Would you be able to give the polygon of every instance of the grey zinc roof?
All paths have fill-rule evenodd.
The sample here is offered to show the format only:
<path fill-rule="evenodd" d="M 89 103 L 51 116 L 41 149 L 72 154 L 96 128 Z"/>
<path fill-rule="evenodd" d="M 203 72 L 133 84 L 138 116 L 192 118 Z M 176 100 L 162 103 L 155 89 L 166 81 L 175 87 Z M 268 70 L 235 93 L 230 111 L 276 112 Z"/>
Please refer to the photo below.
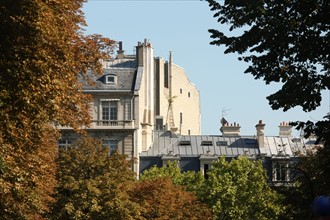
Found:
<path fill-rule="evenodd" d="M 203 135 L 185 135 L 177 137 L 172 137 L 169 135 L 155 135 L 154 142 L 147 151 L 141 152 L 140 155 L 141 157 L 146 156 L 158 156 L 171 154 L 175 155 L 179 155 L 181 157 L 194 157 L 207 154 L 210 155 L 223 156 L 234 157 L 245 154 L 251 156 L 259 154 L 259 149 L 254 138 L 252 137 L 243 137 L 239 136 L 235 137 L 211 136 Z"/>
<path fill-rule="evenodd" d="M 253 157 L 262 154 L 268 157 L 285 156 L 292 157 L 306 155 L 307 151 L 315 149 L 315 139 L 311 138 L 310 139 L 286 137 L 276 137 L 266 136 L 264 140 L 264 147 L 259 148 L 256 137 L 254 136 L 230 136 L 198 135 L 189 135 L 175 136 L 168 131 L 166 132 L 155 132 L 153 144 L 149 148 L 149 149 L 140 153 L 140 157 L 171 155 L 176 155 L 182 157 L 197 157 L 203 155 L 208 155 L 232 157 L 236 157 L 240 155 L 244 155 Z"/>
<path fill-rule="evenodd" d="M 89 86 L 84 80 L 80 79 L 84 85 L 83 88 L 86 91 L 92 92 L 95 91 L 103 91 L 107 90 L 118 91 L 131 91 L 134 87 L 134 83 L 136 71 L 136 64 L 135 60 L 131 59 L 123 59 L 119 60 L 115 60 L 107 61 L 104 65 L 103 75 L 94 74 L 92 71 L 88 71 L 87 76 L 94 84 Z M 117 79 L 115 84 L 109 84 L 105 83 L 106 81 L 106 75 L 111 75 L 115 75 Z"/>
<path fill-rule="evenodd" d="M 83 88 L 86 92 L 86 90 L 90 91 L 103 90 L 112 90 L 116 91 L 116 90 L 120 91 L 122 90 L 127 91 L 127 90 L 131 91 L 134 83 L 135 69 L 105 69 L 103 73 L 103 75 L 96 75 L 91 72 L 88 73 L 88 77 L 96 84 L 93 85 L 89 85 L 85 84 Z M 114 74 L 117 78 L 117 80 L 115 84 L 106 84 L 105 81 L 105 76 L 110 74 Z"/>
<path fill-rule="evenodd" d="M 261 149 L 261 153 L 268 155 L 266 156 L 271 156 L 273 157 L 279 155 L 283 155 L 291 157 L 296 156 L 306 155 L 308 151 L 314 150 L 315 146 L 316 140 L 315 138 L 300 138 L 286 137 L 276 137 L 266 136 L 265 139 L 264 148 Z"/>

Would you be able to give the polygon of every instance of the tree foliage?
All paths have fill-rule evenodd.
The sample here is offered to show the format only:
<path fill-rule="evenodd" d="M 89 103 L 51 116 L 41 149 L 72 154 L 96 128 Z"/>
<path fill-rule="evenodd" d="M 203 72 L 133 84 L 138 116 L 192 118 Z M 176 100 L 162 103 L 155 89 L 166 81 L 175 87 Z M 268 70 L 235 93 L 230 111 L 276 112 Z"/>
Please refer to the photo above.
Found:
<path fill-rule="evenodd" d="M 201 173 L 187 172 L 180 173 L 180 169 L 176 162 L 169 163 L 167 167 L 154 167 L 146 171 L 141 175 L 141 179 L 146 180 L 155 180 L 157 177 L 170 178 L 174 184 L 181 185 L 186 191 L 195 192 L 200 202 L 207 204 L 211 209 L 215 219 L 223 220 L 234 219 L 278 219 L 281 214 L 283 214 L 284 208 L 281 204 L 282 197 L 269 187 L 265 172 L 260 161 L 251 161 L 244 157 L 228 162 L 223 157 L 212 163 L 211 168 L 208 172 L 208 178 L 205 180 Z"/>
<path fill-rule="evenodd" d="M 325 0 L 281 0 L 277 1 L 267 0 L 248 1 L 226 0 L 222 3 L 212 0 L 208 0 L 210 7 L 218 21 L 222 24 L 228 24 L 230 32 L 237 28 L 242 35 L 232 36 L 221 31 L 213 29 L 209 30 L 214 45 L 222 45 L 226 47 L 225 53 L 236 53 L 240 54 L 239 60 L 243 60 L 250 64 L 244 73 L 250 73 L 257 79 L 262 79 L 268 84 L 272 82 L 279 82 L 283 85 L 281 89 L 267 97 L 272 108 L 277 109 L 281 108 L 285 111 L 296 106 L 301 106 L 304 111 L 311 111 L 320 106 L 322 98 L 321 92 L 330 90 L 330 66 L 329 62 L 330 40 L 330 3 Z M 309 122 L 307 126 L 317 132 L 318 137 L 329 145 L 330 127 L 329 116 L 322 121 L 316 124 Z"/>
<path fill-rule="evenodd" d="M 149 169 L 150 170 L 145 170 L 141 176 L 140 177 L 141 180 L 151 180 L 156 179 L 160 177 L 164 178 L 166 177 L 170 178 L 172 182 L 176 185 L 180 185 L 190 192 L 194 192 L 198 195 L 204 184 L 204 178 L 201 172 L 196 173 L 192 171 L 185 172 L 181 172 L 178 162 L 174 161 L 168 161 L 167 166 L 157 167 L 155 166 Z"/>
<path fill-rule="evenodd" d="M 131 170 L 131 163 L 126 160 L 126 156 L 115 152 L 109 156 L 109 149 L 103 147 L 100 141 L 89 138 L 82 138 L 76 145 L 71 147 L 67 150 L 61 148 L 57 162 L 59 167 L 58 176 L 58 185 L 55 197 L 57 201 L 54 205 L 51 216 L 52 219 L 134 219 L 139 213 L 139 205 L 131 201 L 127 192 L 131 184 L 135 181 L 134 174 Z"/>
<path fill-rule="evenodd" d="M 171 179 L 168 177 L 160 177 L 147 180 L 142 180 L 135 184 L 130 193 L 132 200 L 141 205 L 143 208 L 141 212 L 141 215 L 138 219 L 199 219 L 212 219 L 211 210 L 204 204 L 198 202 L 197 197 L 192 193 L 185 191 L 183 187 L 173 184 Z"/>
<path fill-rule="evenodd" d="M 56 170 L 56 166 L 54 159 L 57 153 L 57 143 L 54 135 L 48 127 L 43 133 L 46 137 L 42 137 L 42 141 L 34 151 L 28 151 L 21 148 L 14 147 L 12 144 L 4 144 L 0 149 L 2 167 L 0 170 L 0 207 L 1 219 L 29 219 L 33 220 L 38 219 L 42 219 L 45 214 L 49 211 L 48 205 L 55 200 L 51 196 L 56 183 L 54 176 Z"/>
<path fill-rule="evenodd" d="M 5 0 L 0 2 L 0 126 L 0 157 L 1 165 L 0 184 L 1 190 L 6 191 L 0 198 L 1 214 L 11 219 L 28 218 L 34 210 L 38 214 L 43 213 L 46 209 L 49 193 L 53 190 L 43 187 L 43 184 L 31 184 L 33 182 L 47 177 L 48 187 L 52 187 L 54 180 L 54 170 L 50 168 L 48 174 L 45 169 L 54 162 L 55 139 L 55 130 L 48 124 L 53 123 L 70 126 L 76 128 L 89 122 L 88 104 L 89 96 L 81 93 L 81 86 L 76 78 L 91 69 L 95 72 L 101 72 L 100 59 L 108 56 L 114 42 L 98 35 L 84 36 L 82 27 L 86 24 L 81 10 L 84 0 Z M 18 183 L 17 179 L 21 180 L 21 176 L 31 185 Z M 17 187 L 23 194 L 16 194 Z M 14 199 L 8 199 L 9 191 Z M 37 169 L 29 171 L 28 166 Z M 39 167 L 35 166 L 38 160 Z"/>
<path fill-rule="evenodd" d="M 225 53 L 239 53 L 239 59 L 249 63 L 249 67 L 244 72 L 251 74 L 257 79 L 263 79 L 267 84 L 275 82 L 282 84 L 281 89 L 267 97 L 272 108 L 277 109 L 281 108 L 285 111 L 296 106 L 301 106 L 304 111 L 312 111 L 321 105 L 322 91 L 329 91 L 330 87 L 330 3 L 326 0 L 261 0 L 251 1 L 227 0 L 220 2 L 213 0 L 207 0 L 219 23 L 229 25 L 229 31 L 238 30 L 236 35 L 213 29 L 209 30 L 212 40 L 211 44 L 226 47 Z M 315 183 L 315 189 L 322 189 L 330 183 L 330 176 L 328 169 L 329 154 L 327 149 L 324 149 L 311 156 L 306 162 L 303 169 L 311 178 L 311 183 Z M 304 129 L 306 138 L 312 134 L 317 136 L 318 140 L 327 148 L 330 148 L 330 112 L 324 118 L 316 122 L 309 121 L 291 123 L 299 129 Z M 290 205 L 296 206 L 298 215 L 304 213 L 308 205 L 304 204 L 300 207 L 291 198 L 294 194 L 287 192 L 287 199 L 294 202 Z M 310 197 L 306 198 L 306 191 L 300 188 L 293 192 L 301 195 L 301 200 L 312 202 Z M 298 181 L 298 185 L 302 183 Z"/>
<path fill-rule="evenodd" d="M 271 189 L 267 182 L 266 174 L 262 166 L 261 161 L 251 161 L 244 157 L 232 160 L 228 163 L 223 156 L 213 163 L 208 173 L 208 179 L 205 180 L 204 195 L 203 200 L 212 207 L 213 213 L 217 219 L 221 220 L 232 219 L 277 219 L 283 210 L 284 207 L 280 206 L 281 198 L 275 191 Z"/>
<path fill-rule="evenodd" d="M 282 82 L 283 86 L 281 90 L 268 97 L 271 105 L 274 109 L 282 108 L 286 110 L 298 105 L 303 107 L 304 110 L 309 111 L 314 109 L 320 105 L 321 97 L 320 92 L 325 89 L 330 90 L 329 58 L 330 44 L 330 24 L 329 20 L 330 14 L 330 5 L 328 1 L 320 0 L 307 0 L 303 1 L 295 0 L 290 1 L 284 0 L 276 1 L 268 0 L 248 1 L 226 0 L 223 5 L 213 0 L 208 0 L 211 10 L 216 12 L 214 16 L 218 18 L 218 22 L 229 25 L 229 30 L 242 29 L 243 34 L 239 36 L 227 36 L 223 32 L 213 29 L 209 30 L 213 39 L 211 44 L 227 46 L 225 53 L 231 53 L 235 52 L 246 55 L 239 58 L 251 64 L 245 72 L 254 75 L 256 79 L 263 78 L 267 83 L 274 82 Z"/>

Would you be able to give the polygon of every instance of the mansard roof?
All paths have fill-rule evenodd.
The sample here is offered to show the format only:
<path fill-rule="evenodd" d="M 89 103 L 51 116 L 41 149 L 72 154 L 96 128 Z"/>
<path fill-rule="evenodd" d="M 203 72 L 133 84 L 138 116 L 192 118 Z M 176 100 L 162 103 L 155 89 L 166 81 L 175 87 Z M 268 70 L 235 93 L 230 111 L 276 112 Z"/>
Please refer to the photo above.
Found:
<path fill-rule="evenodd" d="M 136 71 L 136 60 L 132 58 L 127 59 L 113 59 L 103 62 L 103 74 L 101 75 L 94 74 L 92 71 L 88 71 L 87 75 L 93 84 L 92 85 L 88 85 L 85 80 L 80 79 L 84 84 L 83 89 L 88 92 L 92 92 L 113 91 L 126 91 L 124 92 L 131 91 L 134 87 Z M 106 77 L 110 75 L 115 77 L 115 83 L 107 83 Z"/>
<path fill-rule="evenodd" d="M 265 136 L 264 147 L 259 147 L 256 136 L 232 136 L 210 135 L 187 135 L 177 136 L 168 131 L 164 132 L 157 131 L 154 136 L 154 141 L 151 147 L 146 151 L 140 153 L 140 157 L 160 157 L 166 155 L 174 155 L 182 157 L 198 157 L 204 155 L 210 155 L 218 157 L 222 156 L 229 157 L 236 157 L 241 155 L 245 155 L 249 157 L 263 156 L 275 158 L 293 157 L 306 155 L 308 150 L 313 150 L 315 146 L 315 139 L 311 138 L 307 139 L 301 138 Z"/>

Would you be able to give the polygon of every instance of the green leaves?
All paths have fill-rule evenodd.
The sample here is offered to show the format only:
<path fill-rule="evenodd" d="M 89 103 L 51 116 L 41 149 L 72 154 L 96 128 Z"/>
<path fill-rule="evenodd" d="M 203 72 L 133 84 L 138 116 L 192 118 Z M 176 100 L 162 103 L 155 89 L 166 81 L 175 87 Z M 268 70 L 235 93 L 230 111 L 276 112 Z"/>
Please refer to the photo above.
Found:
<path fill-rule="evenodd" d="M 160 177 L 169 177 L 174 184 L 181 185 L 186 191 L 193 192 L 198 196 L 200 202 L 207 204 L 211 209 L 215 219 L 223 220 L 232 219 L 278 219 L 280 215 L 284 212 L 285 207 L 281 205 L 282 197 L 269 187 L 265 172 L 260 161 L 251 161 L 244 157 L 233 159 L 229 162 L 223 157 L 212 163 L 211 168 L 208 172 L 208 178 L 205 180 L 201 173 L 187 172 L 180 173 L 180 169 L 176 162 L 169 163 L 167 167 L 158 168 L 154 167 L 149 170 L 144 172 L 141 176 L 141 180 L 154 180 Z"/>
<path fill-rule="evenodd" d="M 51 218 L 54 219 L 126 219 L 133 218 L 138 212 L 138 205 L 130 201 L 127 191 L 135 181 L 134 174 L 130 168 L 130 161 L 126 161 L 126 156 L 115 152 L 109 157 L 108 153 L 108 149 L 102 147 L 101 141 L 86 137 L 78 141 L 77 144 L 71 147 L 67 150 L 61 149 L 59 153 L 59 157 L 57 161 L 59 167 L 58 178 L 59 183 L 55 197 L 57 200 L 53 207 Z"/>
<path fill-rule="evenodd" d="M 329 69 L 329 49 L 329 20 L 323 16 L 330 17 L 329 11 L 329 4 L 325 1 L 320 0 L 316 1 L 311 0 L 305 1 L 273 1 L 269 0 L 257 1 L 238 1 L 230 0 L 222 4 L 212 0 L 208 0 L 211 10 L 215 12 L 214 17 L 218 18 L 218 22 L 228 24 L 230 31 L 237 29 L 242 29 L 242 34 L 229 37 L 221 31 L 211 29 L 210 31 L 212 40 L 211 44 L 222 45 L 226 47 L 225 53 L 237 53 L 246 55 L 238 58 L 250 63 L 250 65 L 245 72 L 253 75 L 256 79 L 263 78 L 267 84 L 271 82 L 283 82 L 283 88 L 274 94 L 267 97 L 272 108 L 276 109 L 283 108 L 285 111 L 296 106 L 302 106 L 303 110 L 310 111 L 321 105 L 321 91 L 328 87 L 326 79 L 330 77 L 328 73 Z M 287 97 L 288 93 L 292 96 Z"/>
<path fill-rule="evenodd" d="M 280 204 L 280 196 L 268 186 L 266 175 L 260 161 L 251 161 L 244 157 L 241 157 L 237 159 L 232 159 L 231 162 L 227 162 L 223 157 L 213 163 L 208 173 L 209 178 L 205 180 L 204 193 L 202 200 L 212 207 L 213 212 L 217 219 L 277 219 L 280 214 L 283 210 L 283 208 Z"/>

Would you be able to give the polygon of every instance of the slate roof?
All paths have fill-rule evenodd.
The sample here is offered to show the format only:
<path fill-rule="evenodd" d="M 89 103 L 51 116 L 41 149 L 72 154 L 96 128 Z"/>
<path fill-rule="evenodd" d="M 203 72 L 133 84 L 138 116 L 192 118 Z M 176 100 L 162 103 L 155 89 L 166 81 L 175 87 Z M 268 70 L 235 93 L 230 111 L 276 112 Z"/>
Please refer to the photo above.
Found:
<path fill-rule="evenodd" d="M 166 132 L 155 132 L 154 141 L 147 151 L 140 152 L 140 157 L 153 157 L 157 156 L 160 157 L 166 155 L 176 155 L 182 157 L 197 157 L 203 155 L 212 155 L 217 157 L 221 156 L 232 157 L 236 157 L 240 155 L 244 155 L 252 157 L 262 154 L 268 157 L 280 157 L 284 156 L 291 157 L 306 155 L 307 150 L 312 150 L 315 146 L 315 139 L 294 138 L 288 137 L 273 137 L 265 136 L 265 144 L 264 148 L 259 148 L 256 137 L 254 136 L 233 136 L 199 135 L 190 135 L 174 136 L 168 131 Z"/>
<path fill-rule="evenodd" d="M 92 92 L 95 91 L 106 91 L 110 90 L 113 91 L 131 91 L 134 87 L 136 71 L 136 59 L 111 59 L 113 60 L 107 61 L 103 64 L 104 70 L 102 75 L 93 74 L 90 70 L 87 74 L 88 78 L 96 84 L 92 85 L 88 85 L 85 81 L 81 79 L 81 81 L 85 84 L 83 88 L 86 91 Z M 114 75 L 118 78 L 115 84 L 109 84 L 105 83 L 106 81 L 106 75 Z"/>

